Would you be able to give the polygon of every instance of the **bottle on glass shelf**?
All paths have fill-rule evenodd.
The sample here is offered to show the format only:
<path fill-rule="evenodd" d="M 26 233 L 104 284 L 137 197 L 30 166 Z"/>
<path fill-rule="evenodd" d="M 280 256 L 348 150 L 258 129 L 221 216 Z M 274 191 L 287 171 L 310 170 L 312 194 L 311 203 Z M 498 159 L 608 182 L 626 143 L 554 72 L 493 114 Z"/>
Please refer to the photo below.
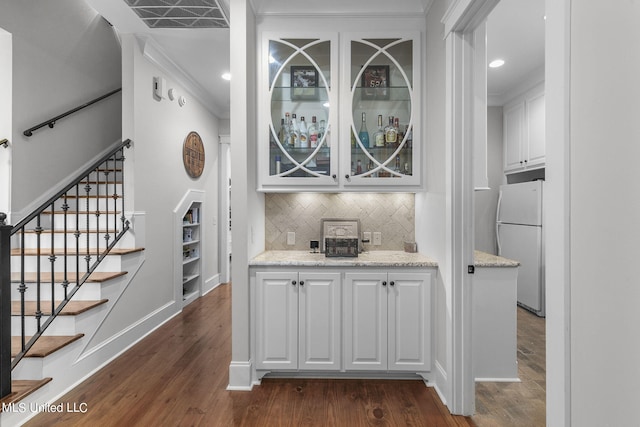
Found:
<path fill-rule="evenodd" d="M 281 121 L 280 128 L 277 136 L 280 143 L 281 144 L 285 144 L 286 139 L 285 138 L 285 118 L 282 118 Z"/>
<path fill-rule="evenodd" d="M 285 113 L 284 125 L 283 134 L 283 139 L 281 139 L 282 142 L 285 147 L 289 147 L 291 144 L 291 120 L 290 113 L 286 112 L 288 113 Z"/>
<path fill-rule="evenodd" d="M 391 146 L 397 142 L 397 134 L 396 130 L 394 126 L 394 121 L 393 116 L 389 116 L 389 122 L 388 126 L 385 127 L 385 143 L 387 146 Z"/>
<path fill-rule="evenodd" d="M 357 161 L 356 174 L 359 175 L 363 173 L 361 161 L 359 158 Z"/>
<path fill-rule="evenodd" d="M 326 131 L 326 124 L 325 120 L 321 120 L 319 125 L 318 132 L 318 140 L 320 144 L 320 142 L 324 136 Z M 329 140 L 330 139 L 326 138 L 326 142 L 327 148 L 329 145 Z"/>
<path fill-rule="evenodd" d="M 308 131 L 304 116 L 301 116 L 299 127 L 299 131 L 300 147 L 303 148 L 309 148 L 309 138 Z"/>
<path fill-rule="evenodd" d="M 362 114 L 362 121 L 358 136 L 363 146 L 363 147 L 368 148 L 370 147 L 369 142 L 369 134 L 366 125 L 366 114 L 364 111 Z"/>
<path fill-rule="evenodd" d="M 317 125 L 316 120 L 316 116 L 312 116 L 312 120 L 308 128 L 309 147 L 314 148 L 318 147 L 319 137 L 318 139 L 319 134 Z"/>
<path fill-rule="evenodd" d="M 292 117 L 290 134 L 291 134 L 291 146 L 297 148 L 301 147 L 300 146 L 300 131 L 299 126 L 296 119 L 297 118 L 295 113 L 293 113 L 291 117 Z"/>
<path fill-rule="evenodd" d="M 400 172 L 400 156 L 396 156 L 395 160 L 395 164 L 394 171 L 396 172 Z"/>
<path fill-rule="evenodd" d="M 373 137 L 375 147 L 384 147 L 385 143 L 385 133 L 382 122 L 382 115 L 378 115 L 378 128 L 376 132 L 374 134 L 374 139 Z"/>
<path fill-rule="evenodd" d="M 402 141 L 403 135 L 400 130 L 399 123 L 399 118 L 397 117 L 395 117 L 394 122 L 394 126 L 396 133 L 396 145 L 399 145 Z"/>

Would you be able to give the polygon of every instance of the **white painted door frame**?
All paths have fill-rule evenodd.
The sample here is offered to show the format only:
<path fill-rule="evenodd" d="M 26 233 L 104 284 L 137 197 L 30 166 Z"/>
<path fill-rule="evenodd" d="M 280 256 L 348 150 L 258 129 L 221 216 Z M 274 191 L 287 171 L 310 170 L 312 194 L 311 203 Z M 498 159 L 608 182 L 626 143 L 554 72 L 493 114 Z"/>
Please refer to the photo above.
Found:
<path fill-rule="evenodd" d="M 547 426 L 571 426 L 571 378 L 570 293 L 571 287 L 570 264 L 570 40 L 571 0 L 545 0 L 546 28 L 545 64 L 546 110 L 545 114 L 547 150 L 546 154 L 545 233 L 547 244 L 546 258 L 547 344 Z M 473 248 L 473 195 L 472 168 L 474 88 L 473 81 L 473 31 L 481 25 L 499 0 L 456 0 L 451 5 L 444 17 L 447 60 L 447 141 L 448 187 L 451 199 L 448 215 L 452 240 L 449 252 L 452 258 L 453 296 L 453 316 L 452 395 L 450 409 L 456 414 L 473 414 L 475 405 L 474 386 L 471 369 L 472 362 L 470 315 L 471 278 L 464 274 L 465 265 L 470 262 Z"/>
<path fill-rule="evenodd" d="M 451 4 L 444 17 L 446 50 L 446 92 L 447 186 L 451 202 L 447 207 L 447 216 L 450 222 L 448 227 L 451 238 L 447 250 L 451 258 L 453 346 L 451 365 L 451 400 L 449 407 L 454 414 L 471 415 L 475 412 L 475 386 L 473 370 L 472 333 L 472 293 L 473 277 L 467 269 L 474 264 L 474 170 L 475 114 L 474 87 L 481 83 L 476 83 L 475 50 L 475 30 L 484 23 L 487 16 L 499 0 L 459 0 Z M 486 40 L 482 38 L 478 41 L 484 44 Z"/>
<path fill-rule="evenodd" d="M 219 216 L 220 220 L 219 227 L 219 260 L 221 280 L 222 283 L 227 283 L 231 281 L 231 244 L 232 234 L 229 225 L 231 219 L 230 214 L 230 181 L 231 177 L 230 168 L 230 135 L 220 135 L 219 148 L 219 193 L 220 197 L 219 202 Z"/>

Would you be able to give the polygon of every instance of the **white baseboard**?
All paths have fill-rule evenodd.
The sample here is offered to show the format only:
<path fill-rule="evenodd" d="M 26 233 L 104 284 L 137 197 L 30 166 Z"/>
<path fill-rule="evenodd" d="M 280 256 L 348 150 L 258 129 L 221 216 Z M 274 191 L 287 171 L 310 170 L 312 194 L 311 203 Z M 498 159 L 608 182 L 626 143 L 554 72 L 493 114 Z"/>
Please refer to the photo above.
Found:
<path fill-rule="evenodd" d="M 229 383 L 226 390 L 233 391 L 251 391 L 253 387 L 252 374 L 252 363 L 249 361 L 231 361 L 229 368 Z"/>
<path fill-rule="evenodd" d="M 220 280 L 220 275 L 219 273 L 215 275 L 206 280 L 205 281 L 203 285 L 202 294 L 203 296 L 210 292 L 216 288 L 221 284 L 222 284 Z"/>

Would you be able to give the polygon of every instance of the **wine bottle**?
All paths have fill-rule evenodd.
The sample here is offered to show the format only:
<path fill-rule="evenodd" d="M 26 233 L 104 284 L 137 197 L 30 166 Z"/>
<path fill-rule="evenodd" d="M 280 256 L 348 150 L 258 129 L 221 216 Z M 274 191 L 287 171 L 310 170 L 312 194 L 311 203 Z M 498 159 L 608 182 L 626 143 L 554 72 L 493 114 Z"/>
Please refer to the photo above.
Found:
<path fill-rule="evenodd" d="M 369 134 L 367 130 L 366 123 L 366 114 L 364 111 L 362 114 L 362 121 L 360 129 L 358 135 L 358 139 L 359 137 L 360 141 L 365 148 L 370 148 L 369 141 Z"/>
<path fill-rule="evenodd" d="M 301 116 L 301 118 L 299 126 L 299 131 L 300 147 L 303 148 L 309 148 L 309 138 L 308 131 L 304 116 Z"/>
<path fill-rule="evenodd" d="M 363 173 L 361 161 L 359 158 L 357 161 L 356 174 L 359 175 Z"/>
<path fill-rule="evenodd" d="M 403 135 L 400 130 L 399 123 L 399 118 L 397 117 L 395 117 L 394 122 L 394 126 L 396 133 L 396 145 L 399 145 L 402 141 Z"/>
<path fill-rule="evenodd" d="M 318 144 L 319 140 L 318 139 L 319 136 L 318 129 L 316 122 L 316 116 L 312 116 L 312 121 L 308 128 L 309 144 L 311 148 L 316 148 Z"/>
<path fill-rule="evenodd" d="M 374 134 L 374 141 L 375 147 L 384 147 L 385 143 L 385 134 L 382 122 L 382 115 L 378 115 L 378 128 L 376 132 Z"/>

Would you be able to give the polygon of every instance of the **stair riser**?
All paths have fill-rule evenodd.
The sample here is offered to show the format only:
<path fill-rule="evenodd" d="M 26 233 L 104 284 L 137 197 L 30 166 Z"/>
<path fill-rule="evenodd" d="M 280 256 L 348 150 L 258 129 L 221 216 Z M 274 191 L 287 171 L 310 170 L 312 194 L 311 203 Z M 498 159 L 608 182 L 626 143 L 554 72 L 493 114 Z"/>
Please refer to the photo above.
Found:
<path fill-rule="evenodd" d="M 106 232 L 101 231 L 99 236 L 95 233 L 84 233 L 82 232 L 77 240 L 73 232 L 63 233 L 54 233 L 53 238 L 53 248 L 64 248 L 66 239 L 67 248 L 75 249 L 77 247 L 86 249 L 87 247 L 92 248 L 98 247 L 102 249 L 107 246 Z M 27 248 L 37 248 L 38 236 L 34 233 L 26 233 L 24 247 Z M 40 249 L 48 249 L 52 248 L 52 244 L 51 233 L 42 233 L 40 236 Z M 108 242 L 111 243 L 117 234 L 114 230 L 108 230 L 109 238 Z M 87 234 L 89 235 L 89 242 L 87 242 Z"/>
<path fill-rule="evenodd" d="M 82 212 L 76 217 L 76 213 L 70 213 L 66 215 L 59 213 L 54 214 L 53 219 L 53 229 L 61 231 L 65 229 L 66 222 L 67 232 L 73 232 L 77 228 L 80 230 L 87 230 L 85 229 L 95 230 L 99 227 L 103 230 L 107 228 L 112 230 L 114 227 L 121 228 L 122 220 L 121 221 L 122 214 L 119 210 L 115 213 L 111 210 L 102 212 L 97 217 L 95 212 L 91 211 L 87 217 L 86 212 Z M 41 227 L 48 230 L 52 228 L 51 223 L 51 216 L 48 214 L 41 219 Z M 28 227 L 32 229 L 35 227 Z"/>
<path fill-rule="evenodd" d="M 48 336 L 63 335 L 75 335 L 79 329 L 77 326 L 77 316 L 58 316 L 46 330 L 44 335 Z M 33 336 L 37 331 L 37 323 L 34 316 L 27 316 L 25 319 L 25 332 L 26 336 Z M 20 316 L 12 316 L 11 329 L 12 336 L 21 336 L 21 325 Z M 48 318 L 48 316 L 43 316 L 40 323 L 44 323 Z M 51 307 L 47 307 L 47 311 L 49 311 Z"/>
<path fill-rule="evenodd" d="M 108 282 L 102 283 L 92 283 L 88 282 L 83 284 L 73 298 L 75 300 L 98 300 L 103 298 L 103 287 L 107 286 Z M 25 300 L 29 301 L 33 301 L 37 300 L 37 285 L 34 283 L 26 283 L 27 288 L 25 292 Z M 41 283 L 40 288 L 40 296 L 41 300 L 50 300 L 52 299 L 50 283 Z M 12 301 L 21 301 L 20 292 L 18 291 L 19 283 L 11 283 L 11 297 Z M 54 284 L 54 288 L 55 294 L 53 298 L 55 300 L 61 300 L 64 296 L 64 289 L 62 285 L 58 284 Z M 75 283 L 69 284 L 68 291 L 75 287 Z"/>
<path fill-rule="evenodd" d="M 106 272 L 121 271 L 122 268 L 121 257 L 117 255 L 107 256 L 99 265 L 95 271 Z M 25 266 L 25 272 L 37 272 L 37 263 L 38 257 L 34 256 L 25 256 L 24 260 Z M 51 263 L 47 255 L 40 256 L 40 271 L 45 272 L 51 272 Z M 58 255 L 53 264 L 54 272 L 64 272 L 64 257 Z M 13 256 L 11 259 L 13 272 L 19 272 L 21 269 L 21 260 L 19 256 Z M 76 256 L 71 256 L 67 261 L 67 272 L 76 272 Z M 79 258 L 80 263 L 79 268 L 82 273 L 86 272 L 86 265 L 85 254 L 81 254 Z M 97 255 L 91 253 L 91 265 L 96 261 Z"/>

